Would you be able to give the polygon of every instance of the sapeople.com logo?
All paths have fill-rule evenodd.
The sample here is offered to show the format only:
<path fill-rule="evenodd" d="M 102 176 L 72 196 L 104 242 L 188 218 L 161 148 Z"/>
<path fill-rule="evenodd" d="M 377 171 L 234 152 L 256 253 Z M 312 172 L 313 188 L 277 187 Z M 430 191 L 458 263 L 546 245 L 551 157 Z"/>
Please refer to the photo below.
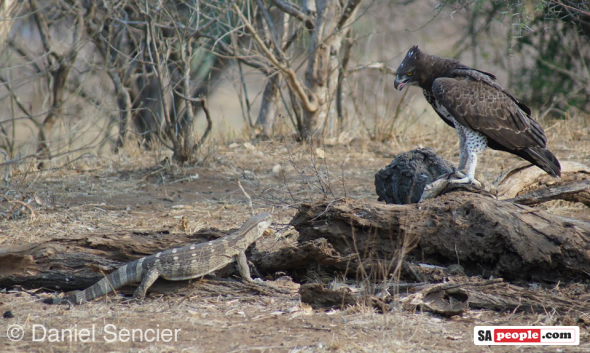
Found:
<path fill-rule="evenodd" d="M 474 326 L 474 343 L 477 345 L 579 345 L 579 326 L 547 326 L 543 327 L 537 326 Z"/>

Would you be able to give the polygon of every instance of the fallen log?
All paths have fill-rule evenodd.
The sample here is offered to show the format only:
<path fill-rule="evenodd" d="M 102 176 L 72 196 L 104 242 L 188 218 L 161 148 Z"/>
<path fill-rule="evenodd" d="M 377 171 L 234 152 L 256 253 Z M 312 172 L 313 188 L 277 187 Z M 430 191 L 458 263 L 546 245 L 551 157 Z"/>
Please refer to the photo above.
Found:
<path fill-rule="evenodd" d="M 41 243 L 0 249 L 0 287 L 11 287 L 17 285 L 30 288 L 37 288 L 41 287 L 64 290 L 83 289 L 93 284 L 104 276 L 126 263 L 163 250 L 181 246 L 191 243 L 197 243 L 211 240 L 226 235 L 218 230 L 206 229 L 192 235 L 176 234 L 172 235 L 167 231 L 153 231 L 147 232 L 133 231 L 104 234 L 92 234 L 86 235 L 82 238 L 70 239 L 56 239 Z"/>
<path fill-rule="evenodd" d="M 329 289 L 319 283 L 303 284 L 299 290 L 302 302 L 308 304 L 315 309 L 326 309 L 330 308 L 345 309 L 350 306 L 359 305 L 363 305 L 373 307 L 382 313 L 388 310 L 389 307 L 385 301 L 373 295 L 367 295 L 359 291 L 345 286 L 337 289 Z"/>
<path fill-rule="evenodd" d="M 532 290 L 520 287 L 504 282 L 500 279 L 487 281 L 479 281 L 439 284 L 428 287 L 401 300 L 404 307 L 408 310 L 420 309 L 445 316 L 459 315 L 470 309 L 484 309 L 498 311 L 545 313 L 555 313 L 563 314 L 571 311 L 590 312 L 590 304 L 582 300 L 573 300 L 541 290 Z"/>
<path fill-rule="evenodd" d="M 545 188 L 532 191 L 526 193 L 507 200 L 507 201 L 530 206 L 553 200 L 563 200 L 573 202 L 581 202 L 590 208 L 590 181 L 584 181 L 570 182 L 553 185 L 549 188 Z"/>
<path fill-rule="evenodd" d="M 334 308 L 343 309 L 347 306 L 355 305 L 360 303 L 360 297 L 354 294 L 350 289 L 345 287 L 337 290 L 326 289 L 325 286 L 319 283 L 303 284 L 300 289 L 301 301 L 310 305 L 315 309 L 330 308 Z"/>
<path fill-rule="evenodd" d="M 586 181 L 590 186 L 590 167 L 577 162 L 561 161 L 562 175 L 560 179 L 552 178 L 539 168 L 532 166 L 527 166 L 514 168 L 504 173 L 493 183 L 497 185 L 497 196 L 501 199 L 512 199 L 518 196 L 535 190 L 539 190 L 547 188 L 552 188 L 557 185 Z"/>
<path fill-rule="evenodd" d="M 418 261 L 446 266 L 460 264 L 468 275 L 474 275 L 502 277 L 508 280 L 539 280 L 552 282 L 587 278 L 590 273 L 590 223 L 557 216 L 525 206 L 498 200 L 489 196 L 461 191 L 455 191 L 419 204 L 405 205 L 386 205 L 378 203 L 353 201 L 347 199 L 303 205 L 292 221 L 292 225 L 300 232 L 299 242 L 305 242 L 325 238 L 335 251 L 334 256 L 340 257 L 357 256 L 361 263 L 379 263 L 389 266 L 382 271 L 392 273 L 398 266 L 400 256 L 407 253 Z"/>
<path fill-rule="evenodd" d="M 451 282 L 436 284 L 405 284 L 407 290 L 414 290 L 414 294 L 407 292 L 396 283 L 386 286 L 379 286 L 380 294 L 370 293 L 355 286 L 342 285 L 337 288 L 329 288 L 319 283 L 313 283 L 302 285 L 300 289 L 301 300 L 316 309 L 325 309 L 329 308 L 344 309 L 350 306 L 358 305 L 371 306 L 380 311 L 385 311 L 399 304 L 406 310 L 413 311 L 418 310 L 427 311 L 447 317 L 462 314 L 471 309 L 482 309 L 496 311 L 567 314 L 573 312 L 586 313 L 590 311 L 590 304 L 585 300 L 575 300 L 564 296 L 566 290 L 546 289 L 539 288 L 535 290 L 524 288 L 504 282 L 502 279 L 484 280 L 476 278 L 454 277 Z M 389 293 L 399 293 L 399 295 L 386 295 Z"/>

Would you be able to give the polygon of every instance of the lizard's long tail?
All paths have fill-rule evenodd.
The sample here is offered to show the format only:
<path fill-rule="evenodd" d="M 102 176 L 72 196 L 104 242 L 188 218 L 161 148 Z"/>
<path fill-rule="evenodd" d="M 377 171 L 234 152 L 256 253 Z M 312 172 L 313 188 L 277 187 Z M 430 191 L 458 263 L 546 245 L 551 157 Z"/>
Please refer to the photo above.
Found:
<path fill-rule="evenodd" d="M 107 294 L 129 283 L 140 281 L 142 269 L 141 266 L 137 266 L 139 261 L 134 261 L 121 267 L 102 279 L 90 287 L 84 290 L 63 298 L 52 298 L 44 299 L 42 302 L 46 304 L 65 304 L 69 303 L 74 304 L 79 304 L 90 301 L 96 298 Z"/>

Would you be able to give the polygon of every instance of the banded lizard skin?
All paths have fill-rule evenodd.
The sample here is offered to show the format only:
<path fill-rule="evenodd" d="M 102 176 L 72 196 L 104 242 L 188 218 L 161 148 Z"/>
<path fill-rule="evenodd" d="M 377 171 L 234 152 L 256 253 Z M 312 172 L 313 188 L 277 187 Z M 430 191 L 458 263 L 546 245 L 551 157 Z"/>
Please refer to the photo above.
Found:
<path fill-rule="evenodd" d="M 57 304 L 64 303 L 81 304 L 107 294 L 130 283 L 141 282 L 134 293 L 133 298 L 143 299 L 149 287 L 160 277 L 169 280 L 178 281 L 201 277 L 221 268 L 236 260 L 239 273 L 247 281 L 252 281 L 245 253 L 246 249 L 257 240 L 272 223 L 272 214 L 262 213 L 249 218 L 240 229 L 229 235 L 209 242 L 189 245 L 183 247 L 166 250 L 137 260 L 126 264 L 88 288 L 64 298 L 52 298 L 42 300 L 47 304 Z"/>

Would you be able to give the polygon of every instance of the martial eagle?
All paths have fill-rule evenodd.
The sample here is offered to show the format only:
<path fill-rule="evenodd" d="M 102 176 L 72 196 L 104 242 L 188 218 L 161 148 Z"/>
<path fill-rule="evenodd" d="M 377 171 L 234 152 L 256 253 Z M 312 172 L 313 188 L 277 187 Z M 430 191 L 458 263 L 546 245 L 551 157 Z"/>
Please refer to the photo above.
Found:
<path fill-rule="evenodd" d="M 476 169 L 478 154 L 488 147 L 516 155 L 539 167 L 554 177 L 561 176 L 560 163 L 546 147 L 547 139 L 541 126 L 531 118 L 530 108 L 506 91 L 495 81 L 496 77 L 492 74 L 471 68 L 455 60 L 429 55 L 421 51 L 417 46 L 412 46 L 397 71 L 394 87 L 401 91 L 405 86 L 416 85 L 422 88 L 425 98 L 443 120 L 452 127 L 456 128 L 460 142 L 460 155 L 459 170 L 467 170 L 466 176 L 453 182 L 460 183 L 473 183 Z"/>

